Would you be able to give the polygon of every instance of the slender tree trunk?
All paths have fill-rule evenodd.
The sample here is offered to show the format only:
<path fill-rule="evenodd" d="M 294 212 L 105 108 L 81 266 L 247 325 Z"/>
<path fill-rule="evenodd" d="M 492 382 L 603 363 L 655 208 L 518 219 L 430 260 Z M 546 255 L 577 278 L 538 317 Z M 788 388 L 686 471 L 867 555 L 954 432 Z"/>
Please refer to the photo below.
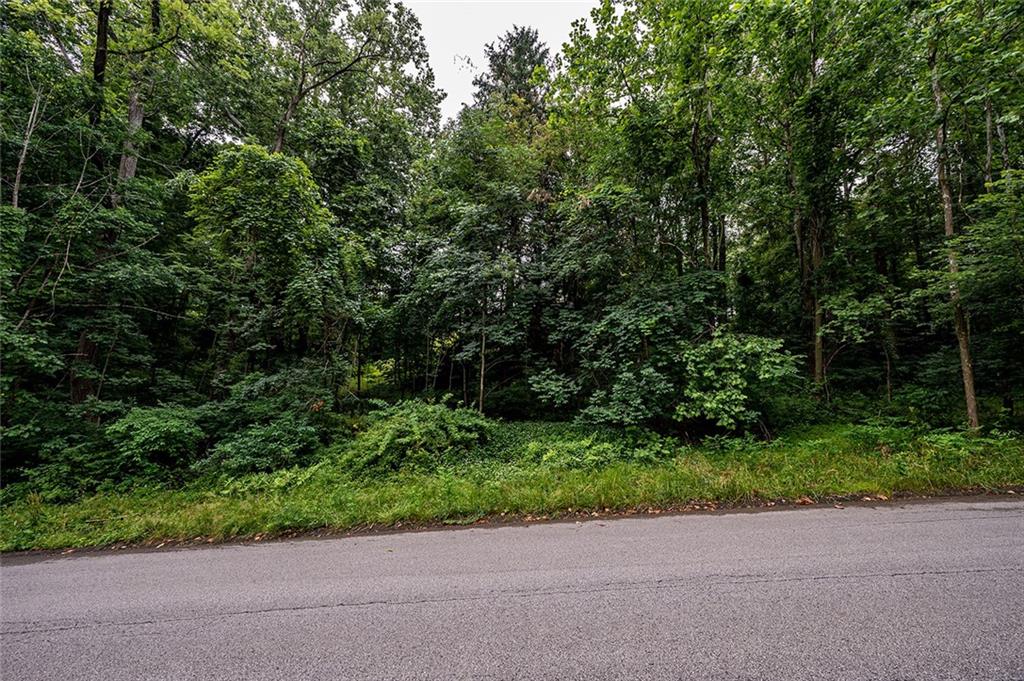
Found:
<path fill-rule="evenodd" d="M 432 340 L 428 332 L 427 336 L 426 351 L 426 358 L 424 372 L 424 392 L 431 386 L 430 373 L 431 375 L 431 350 Z"/>
<path fill-rule="evenodd" d="M 128 104 L 128 138 L 124 143 L 118 171 L 118 182 L 135 178 L 138 162 L 138 154 L 132 138 L 141 128 L 144 118 L 144 110 L 139 87 L 135 87 L 129 95 Z"/>
<path fill-rule="evenodd" d="M 34 90 L 34 96 L 23 138 L 22 146 L 16 168 L 12 191 L 11 206 L 17 209 L 19 205 L 19 196 L 21 181 L 31 139 L 40 119 L 43 89 Z"/>
<path fill-rule="evenodd" d="M 811 282 L 811 304 L 813 311 L 812 331 L 813 337 L 813 367 L 815 383 L 820 386 L 824 384 L 825 376 L 824 354 L 822 329 L 824 321 L 824 313 L 817 278 L 823 264 L 824 254 L 821 239 L 821 228 L 820 223 L 824 218 L 815 217 L 811 232 L 811 259 L 813 276 L 815 280 Z"/>
<path fill-rule="evenodd" d="M 993 180 L 992 168 L 993 166 L 993 115 L 992 106 L 990 98 L 986 96 L 985 101 L 986 127 L 986 154 L 984 172 L 986 185 L 990 184 Z"/>
<path fill-rule="evenodd" d="M 996 123 L 996 129 L 997 135 L 1000 141 L 1000 146 L 1003 168 L 1005 169 L 1010 167 L 1008 144 L 1004 126 L 1002 124 Z"/>
<path fill-rule="evenodd" d="M 883 349 L 885 360 L 885 374 L 886 396 L 886 401 L 891 403 L 892 399 L 892 366 L 890 354 L 883 340 Z"/>
<path fill-rule="evenodd" d="M 462 404 L 467 407 L 469 407 L 468 396 L 468 377 L 466 365 L 465 361 L 461 361 L 462 369 L 462 377 L 463 399 Z"/>
<path fill-rule="evenodd" d="M 821 387 L 825 382 L 825 368 L 822 330 L 824 318 L 824 314 L 821 302 L 818 279 L 824 258 L 824 247 L 822 241 L 822 234 L 827 217 L 822 214 L 823 210 L 820 205 L 812 205 L 810 212 L 810 248 L 811 252 L 810 257 L 811 264 L 809 273 L 812 312 L 813 372 L 815 384 Z M 816 3 L 812 0 L 811 5 L 812 17 L 810 39 L 810 66 L 808 79 L 809 90 L 813 91 L 816 83 L 818 63 L 817 56 L 817 31 L 818 11 Z"/>
<path fill-rule="evenodd" d="M 98 0 L 95 47 L 93 63 L 93 80 L 95 89 L 93 106 L 90 112 L 90 125 L 97 126 L 102 117 L 103 99 L 103 92 L 108 54 L 109 23 L 113 8 L 113 0 Z"/>
<path fill-rule="evenodd" d="M 950 285 L 950 297 L 953 308 L 955 333 L 958 343 L 968 423 L 971 429 L 979 428 L 979 421 L 974 382 L 973 365 L 970 347 L 969 328 L 967 316 L 961 302 L 959 288 L 956 278 L 959 269 L 956 251 L 950 244 L 948 251 L 948 268 L 952 278 Z M 945 236 L 950 240 L 954 235 L 953 196 L 947 173 L 946 140 L 946 129 L 943 93 L 937 67 L 937 48 L 933 45 L 929 55 L 934 103 L 938 120 L 935 131 L 937 180 L 941 194 Z"/>
<path fill-rule="evenodd" d="M 136 175 L 138 163 L 138 153 L 133 138 L 142 127 L 144 119 L 144 107 L 141 94 L 146 82 L 152 82 L 152 73 L 150 68 L 144 65 L 142 76 L 132 77 L 132 89 L 129 95 L 128 104 L 128 121 L 127 138 L 124 142 L 118 172 L 118 181 L 121 182 L 133 179 Z M 160 35 L 161 25 L 161 13 L 160 0 L 150 0 L 150 33 L 155 38 Z M 119 196 L 115 195 L 114 200 L 115 207 L 119 200 Z"/>
<path fill-rule="evenodd" d="M 812 257 L 806 252 L 808 238 L 806 226 L 808 221 L 804 214 L 801 198 L 797 190 L 797 184 L 793 141 L 790 132 L 790 123 L 784 123 L 788 170 L 787 175 L 787 185 L 794 204 L 793 209 L 792 228 L 799 275 L 799 290 L 804 313 L 811 317 L 812 336 L 809 355 L 810 367 L 816 383 L 820 385 L 823 375 L 823 349 L 818 343 L 820 319 L 812 279 Z M 811 249 L 813 255 L 814 249 L 812 242 Z"/>
<path fill-rule="evenodd" d="M 360 344 L 360 336 L 356 334 L 355 344 L 357 379 L 356 394 L 360 396 L 361 392 L 362 366 L 362 360 Z"/>
<path fill-rule="evenodd" d="M 482 415 L 484 411 L 484 397 L 485 381 L 486 359 L 486 302 L 482 312 L 481 341 L 478 398 L 478 410 Z"/>
<path fill-rule="evenodd" d="M 278 124 L 276 131 L 274 144 L 271 152 L 278 153 L 282 152 L 286 134 L 287 128 L 301 100 L 301 93 L 303 85 L 305 81 L 305 75 L 300 81 L 298 93 L 290 99 L 284 114 Z"/>
<path fill-rule="evenodd" d="M 814 302 L 813 327 L 814 341 L 813 347 L 814 361 L 814 380 L 816 384 L 820 386 L 824 384 L 825 378 L 823 341 L 822 330 L 824 315 L 823 309 L 817 295 L 815 293 Z"/>
<path fill-rule="evenodd" d="M 84 401 L 94 393 L 94 384 L 91 378 L 81 376 L 75 366 L 79 364 L 92 364 L 96 351 L 96 345 L 89 337 L 87 333 L 83 330 L 79 335 L 77 347 L 74 355 L 75 359 L 70 369 L 69 381 L 72 404 L 78 404 Z"/>
<path fill-rule="evenodd" d="M 691 127 L 691 154 L 694 165 L 697 184 L 700 232 L 705 266 L 712 267 L 710 212 L 708 197 L 708 185 L 706 156 L 701 137 L 700 115 L 699 108 L 693 106 L 692 111 L 693 119 Z"/>
<path fill-rule="evenodd" d="M 718 252 L 718 258 L 717 269 L 723 273 L 726 269 L 726 251 L 727 247 L 726 236 L 726 221 L 724 215 L 720 215 L 719 218 L 718 232 L 717 236 L 719 245 Z"/>

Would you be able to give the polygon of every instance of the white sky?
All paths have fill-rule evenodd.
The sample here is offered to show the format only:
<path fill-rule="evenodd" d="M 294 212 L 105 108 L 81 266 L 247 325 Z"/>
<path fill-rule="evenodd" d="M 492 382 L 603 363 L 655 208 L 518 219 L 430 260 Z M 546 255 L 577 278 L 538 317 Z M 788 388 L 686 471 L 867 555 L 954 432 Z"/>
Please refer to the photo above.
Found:
<path fill-rule="evenodd" d="M 404 4 L 414 11 L 420 19 L 437 85 L 448 94 L 441 104 L 442 117 L 447 119 L 455 115 L 463 104 L 471 101 L 473 92 L 472 79 L 485 65 L 483 48 L 514 25 L 529 26 L 537 29 L 541 40 L 547 44 L 552 56 L 561 50 L 562 44 L 568 40 L 573 20 L 589 15 L 590 10 L 598 5 L 598 0 L 404 0 Z"/>

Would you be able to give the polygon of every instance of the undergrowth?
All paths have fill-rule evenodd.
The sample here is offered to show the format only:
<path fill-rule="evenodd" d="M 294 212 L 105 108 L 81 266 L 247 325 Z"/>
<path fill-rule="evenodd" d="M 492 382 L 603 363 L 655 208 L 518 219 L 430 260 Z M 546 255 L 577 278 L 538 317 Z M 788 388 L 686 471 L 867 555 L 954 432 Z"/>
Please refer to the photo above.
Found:
<path fill-rule="evenodd" d="M 903 493 L 929 494 L 957 490 L 989 490 L 1024 485 L 1024 439 L 1010 434 L 971 435 L 953 432 L 924 432 L 879 425 L 821 425 L 791 431 L 770 442 L 739 438 L 709 438 L 696 447 L 668 437 L 559 423 L 487 423 L 485 428 L 465 414 L 457 416 L 459 451 L 454 455 L 432 429 L 423 442 L 444 454 L 413 458 L 411 466 L 401 463 L 403 448 L 367 450 L 388 452 L 384 468 L 351 465 L 359 449 L 328 450 L 316 464 L 238 476 L 207 476 L 180 487 L 142 486 L 122 492 L 102 492 L 71 503 L 49 503 L 38 492 L 5 499 L 0 518 L 0 550 L 77 547 L 201 538 L 213 540 L 318 528 L 347 529 L 403 523 L 458 523 L 493 515 L 557 514 L 570 510 L 617 510 L 678 505 L 697 500 L 729 503 Z M 414 437 L 402 427 L 384 437 L 370 425 L 376 444 Z"/>

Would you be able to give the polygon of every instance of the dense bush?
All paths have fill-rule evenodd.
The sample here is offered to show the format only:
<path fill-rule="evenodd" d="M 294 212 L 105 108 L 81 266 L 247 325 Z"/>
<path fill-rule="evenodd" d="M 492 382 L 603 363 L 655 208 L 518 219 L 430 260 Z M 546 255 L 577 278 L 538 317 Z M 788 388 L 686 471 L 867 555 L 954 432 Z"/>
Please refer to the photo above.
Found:
<path fill-rule="evenodd" d="M 628 426 L 674 423 L 686 430 L 696 431 L 705 430 L 707 425 L 728 431 L 749 429 L 764 418 L 771 396 L 784 393 L 797 376 L 794 358 L 783 350 L 782 341 L 744 334 L 720 333 L 708 339 L 693 341 L 676 341 L 671 347 L 637 366 L 619 365 L 609 387 L 594 390 L 580 415 L 587 421 Z M 549 398 L 560 394 L 558 381 L 549 374 L 538 378 L 535 383 L 540 393 Z"/>
<path fill-rule="evenodd" d="M 53 439 L 39 455 L 39 464 L 25 470 L 23 480 L 5 487 L 4 499 L 11 499 L 34 493 L 51 502 L 71 501 L 117 481 L 127 485 L 139 480 L 127 466 L 125 461 L 109 448 L 101 447 L 93 440 L 61 446 L 62 439 Z"/>
<path fill-rule="evenodd" d="M 778 340 L 740 334 L 719 334 L 706 342 L 686 345 L 681 350 L 679 361 L 684 377 L 681 394 L 677 400 L 674 416 L 679 421 L 702 418 L 728 430 L 748 426 L 760 419 L 769 395 L 785 392 L 785 381 L 797 377 L 794 359 L 782 350 L 783 343 Z"/>
<path fill-rule="evenodd" d="M 14 483 L 4 498 L 13 498 L 28 493 L 37 493 L 49 501 L 69 501 L 100 489 L 132 487 L 141 484 L 164 483 L 180 476 L 185 466 L 196 458 L 203 445 L 204 432 L 198 424 L 195 411 L 183 406 L 163 406 L 146 408 L 134 408 L 105 426 L 84 421 L 78 430 L 63 430 L 56 427 L 36 445 L 35 464 L 22 470 L 11 470 L 5 459 L 4 484 Z"/>
<path fill-rule="evenodd" d="M 265 424 L 252 425 L 218 443 L 212 450 L 210 457 L 197 466 L 199 471 L 225 473 L 231 475 L 271 471 L 307 462 L 319 444 L 317 430 L 301 417 L 286 415 Z"/>
<path fill-rule="evenodd" d="M 205 434 L 197 424 L 194 410 L 179 406 L 136 408 L 106 428 L 106 433 L 114 449 L 124 466 L 141 473 L 156 473 L 155 467 L 166 469 L 180 467 L 196 457 L 198 447 Z"/>
<path fill-rule="evenodd" d="M 341 417 L 327 408 L 331 399 L 331 387 L 325 384 L 321 371 L 310 362 L 302 362 L 297 366 L 272 373 L 253 372 L 228 388 L 225 399 L 215 402 L 206 402 L 197 407 L 199 422 L 213 442 L 227 439 L 254 425 L 266 424 L 287 415 L 310 425 L 323 437 L 336 427 Z"/>
<path fill-rule="evenodd" d="M 679 440 L 640 428 L 619 428 L 590 424 L 566 422 L 533 422 L 498 423 L 484 451 L 484 458 L 562 468 L 596 468 L 616 462 L 651 463 L 680 453 L 685 448 Z"/>
<path fill-rule="evenodd" d="M 494 422 L 471 410 L 450 408 L 440 404 L 430 404 L 414 401 L 405 401 L 370 413 L 370 426 L 349 444 L 342 446 L 342 457 L 346 465 L 356 471 L 379 473 L 413 469 L 428 470 L 439 466 L 462 463 L 480 454 L 479 448 L 486 443 L 495 426 Z"/>

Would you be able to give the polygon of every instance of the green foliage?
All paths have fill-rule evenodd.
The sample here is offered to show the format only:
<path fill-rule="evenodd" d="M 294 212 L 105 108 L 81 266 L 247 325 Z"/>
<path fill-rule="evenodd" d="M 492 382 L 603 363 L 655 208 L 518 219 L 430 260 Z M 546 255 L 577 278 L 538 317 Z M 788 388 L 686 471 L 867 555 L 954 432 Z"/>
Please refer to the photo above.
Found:
<path fill-rule="evenodd" d="M 218 493 L 221 496 L 237 497 L 241 498 L 261 493 L 281 492 L 301 486 L 320 476 L 325 472 L 328 461 L 323 461 L 306 467 L 297 466 L 279 469 L 269 472 L 261 472 L 242 475 L 238 477 L 233 477 L 229 474 L 222 474 L 214 479 L 221 483 Z"/>
<path fill-rule="evenodd" d="M 136 470 L 144 474 L 160 468 L 167 469 L 183 467 L 195 459 L 204 434 L 197 422 L 194 410 L 176 405 L 150 408 L 136 408 L 107 427 L 105 432 L 115 451 L 124 463 L 124 467 Z"/>
<path fill-rule="evenodd" d="M 552 437 L 533 440 L 527 443 L 523 450 L 523 458 L 527 461 L 558 468 L 585 469 L 597 469 L 618 463 L 625 463 L 642 465 L 649 464 L 680 454 L 685 448 L 676 440 L 648 431 L 637 429 L 601 431 L 589 428 L 590 433 L 583 436 L 577 433 L 563 431 Z"/>
<path fill-rule="evenodd" d="M 614 445 L 607 442 L 596 442 L 593 436 L 577 440 L 560 440 L 549 443 L 530 443 L 526 450 L 527 459 L 548 466 L 575 468 L 596 468 L 610 464 L 620 458 L 620 450 Z"/>
<path fill-rule="evenodd" d="M 675 412 L 678 419 L 706 418 L 727 429 L 749 426 L 762 416 L 763 404 L 771 394 L 784 391 L 787 387 L 787 380 L 797 377 L 794 359 L 782 350 L 782 342 L 772 339 L 729 334 L 718 334 L 707 342 L 689 345 L 683 349 L 680 359 L 687 380 Z"/>
<path fill-rule="evenodd" d="M 405 401 L 371 413 L 369 427 L 344 448 L 341 456 L 345 466 L 355 471 L 377 474 L 407 470 L 431 470 L 444 465 L 458 465 L 475 459 L 493 431 L 494 423 L 473 411 L 465 409 L 452 409 L 441 404 L 429 404 L 416 401 Z"/>
<path fill-rule="evenodd" d="M 273 471 L 306 463 L 320 443 L 316 429 L 303 419 L 287 416 L 273 420 L 268 423 L 253 425 L 229 436 L 213 447 L 209 457 L 198 463 L 197 470 L 204 472 L 213 472 L 236 476 L 248 473 Z"/>
<path fill-rule="evenodd" d="M 221 401 L 201 403 L 196 409 L 199 420 L 205 432 L 214 441 L 225 439 L 255 424 L 265 424 L 278 419 L 289 419 L 315 427 L 320 435 L 326 437 L 336 426 L 338 417 L 327 408 L 331 398 L 330 385 L 325 385 L 319 368 L 301 364 L 269 375 L 255 371 L 229 387 L 227 395 Z"/>
<path fill-rule="evenodd" d="M 330 214 L 321 203 L 316 186 L 307 167 L 301 161 L 278 154 L 271 154 L 261 147 L 249 145 L 236 148 L 227 148 L 219 155 L 210 169 L 196 177 L 190 188 L 191 214 L 195 221 L 197 237 L 208 244 L 213 254 L 233 271 L 264 282 L 271 288 L 267 295 L 280 295 L 291 278 L 309 262 L 309 257 L 319 249 L 329 235 Z"/>
<path fill-rule="evenodd" d="M 910 493 L 933 495 L 959 489 L 991 490 L 1024 485 L 1024 443 L 1019 436 L 995 433 L 981 438 L 958 433 L 922 434 L 888 427 L 831 425 L 792 431 L 769 443 L 730 437 L 660 456 L 657 462 L 630 463 L 619 460 L 595 467 L 578 467 L 595 448 L 577 444 L 588 438 L 575 424 L 527 423 L 494 437 L 511 443 L 541 439 L 578 443 L 556 450 L 578 454 L 562 460 L 570 466 L 498 459 L 388 477 L 352 477 L 349 470 L 329 458 L 312 466 L 232 478 L 207 477 L 181 489 L 138 489 L 121 493 L 106 492 L 71 504 L 55 505 L 33 494 L 15 500 L 5 497 L 0 515 L 0 550 L 104 545 L 116 542 L 147 542 L 207 538 L 216 540 L 328 527 L 339 530 L 425 523 L 464 523 L 485 517 L 556 516 L 569 512 L 631 512 L 653 508 L 680 508 L 694 502 L 744 503 L 808 498 L 824 501 L 837 497 Z"/>
<path fill-rule="evenodd" d="M 1024 108 L 1020 72 L 1024 33 L 1017 0 L 821 1 L 607 0 L 577 25 L 558 55 L 529 27 L 514 27 L 487 45 L 473 101 L 442 127 L 425 43 L 414 11 L 393 0 L 128 3 L 26 0 L 2 5 L 0 41 L 0 418 L 5 496 L 68 500 L 98 491 L 251 475 L 252 495 L 273 495 L 327 483 L 329 465 L 308 477 L 293 472 L 330 447 L 362 475 L 427 475 L 427 485 L 469 486 L 463 468 L 514 478 L 524 466 L 548 481 L 599 471 L 605 482 L 641 463 L 671 459 L 687 443 L 710 437 L 708 455 L 762 456 L 771 446 L 722 435 L 773 436 L 788 426 L 838 419 L 919 430 L 962 427 L 968 366 L 986 431 L 1024 427 L 1024 258 Z M 575 418 L 573 426 L 492 422 L 470 412 L 406 401 L 363 422 L 370 395 L 398 400 L 451 394 L 451 401 L 503 419 Z M 921 438 L 895 447 L 910 478 L 928 466 L 974 465 L 974 450 L 942 463 L 938 449 L 965 450 L 949 438 L 924 455 Z"/>

